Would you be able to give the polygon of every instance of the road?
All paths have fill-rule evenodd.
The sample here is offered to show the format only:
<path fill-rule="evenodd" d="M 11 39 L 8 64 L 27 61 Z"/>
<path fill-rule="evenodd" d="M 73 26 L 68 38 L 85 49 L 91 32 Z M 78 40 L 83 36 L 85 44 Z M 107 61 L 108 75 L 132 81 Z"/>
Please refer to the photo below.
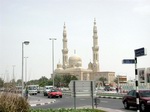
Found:
<path fill-rule="evenodd" d="M 45 108 L 43 109 L 50 108 L 74 108 L 74 98 L 70 96 L 66 95 L 64 95 L 63 98 L 56 98 L 56 102 L 55 103 L 41 106 L 31 107 L 34 108 Z M 97 106 L 100 107 L 108 108 L 121 110 L 127 112 L 136 112 L 135 108 L 133 108 L 129 110 L 125 110 L 123 107 L 122 101 L 119 99 L 114 99 L 100 98 L 100 104 Z M 92 99 L 90 98 L 85 98 L 81 97 L 83 98 L 76 98 L 76 107 L 89 106 L 91 106 L 92 109 Z M 31 96 L 35 99 L 38 98 L 47 99 L 47 97 L 45 96 L 42 95 L 44 94 L 39 94 L 36 96 Z"/>

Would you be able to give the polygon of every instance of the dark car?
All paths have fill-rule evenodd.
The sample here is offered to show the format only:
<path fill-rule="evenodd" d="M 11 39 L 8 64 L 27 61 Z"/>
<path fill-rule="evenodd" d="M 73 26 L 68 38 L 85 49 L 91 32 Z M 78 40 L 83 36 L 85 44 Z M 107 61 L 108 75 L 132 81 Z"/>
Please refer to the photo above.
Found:
<path fill-rule="evenodd" d="M 150 107 L 150 90 L 139 90 L 138 94 L 139 98 L 139 103 L 140 109 L 142 112 L 147 111 Z M 136 90 L 132 90 L 128 92 L 127 95 L 124 96 L 122 100 L 123 104 L 124 104 L 124 108 L 127 109 L 131 108 L 130 107 L 130 106 L 135 107 L 137 107 L 136 100 Z"/>
<path fill-rule="evenodd" d="M 52 90 L 48 92 L 48 98 L 58 97 L 57 98 L 59 97 L 62 98 L 62 91 L 61 91 L 57 89 L 52 89 Z"/>

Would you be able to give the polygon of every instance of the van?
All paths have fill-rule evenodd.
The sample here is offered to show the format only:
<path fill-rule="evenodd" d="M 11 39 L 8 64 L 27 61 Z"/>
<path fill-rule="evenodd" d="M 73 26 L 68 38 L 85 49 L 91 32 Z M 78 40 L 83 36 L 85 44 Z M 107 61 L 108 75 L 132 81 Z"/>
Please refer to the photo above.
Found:
<path fill-rule="evenodd" d="M 30 95 L 37 95 L 38 91 L 38 89 L 37 85 L 28 85 L 28 91 Z"/>

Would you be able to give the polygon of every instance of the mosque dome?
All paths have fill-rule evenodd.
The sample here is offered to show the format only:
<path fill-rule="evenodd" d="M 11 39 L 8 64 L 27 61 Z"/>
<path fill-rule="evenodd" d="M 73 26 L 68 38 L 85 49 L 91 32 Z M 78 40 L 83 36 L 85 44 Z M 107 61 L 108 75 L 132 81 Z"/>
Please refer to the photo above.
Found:
<path fill-rule="evenodd" d="M 60 62 L 57 64 L 57 68 L 56 71 L 58 71 L 63 70 L 62 65 Z"/>
<path fill-rule="evenodd" d="M 82 66 L 82 60 L 78 55 L 74 55 L 70 57 L 69 58 L 69 66 L 72 67 L 78 67 Z"/>

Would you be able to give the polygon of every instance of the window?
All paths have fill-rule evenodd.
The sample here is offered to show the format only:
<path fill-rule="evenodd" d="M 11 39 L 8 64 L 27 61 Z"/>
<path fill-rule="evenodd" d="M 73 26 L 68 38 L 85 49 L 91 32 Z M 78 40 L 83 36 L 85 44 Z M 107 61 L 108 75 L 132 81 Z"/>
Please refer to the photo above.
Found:
<path fill-rule="evenodd" d="M 129 97 L 130 96 L 133 96 L 134 92 L 134 90 L 132 90 L 128 92 Z"/>
<path fill-rule="evenodd" d="M 143 97 L 150 97 L 150 91 L 142 91 L 141 93 L 140 91 L 140 96 Z"/>

